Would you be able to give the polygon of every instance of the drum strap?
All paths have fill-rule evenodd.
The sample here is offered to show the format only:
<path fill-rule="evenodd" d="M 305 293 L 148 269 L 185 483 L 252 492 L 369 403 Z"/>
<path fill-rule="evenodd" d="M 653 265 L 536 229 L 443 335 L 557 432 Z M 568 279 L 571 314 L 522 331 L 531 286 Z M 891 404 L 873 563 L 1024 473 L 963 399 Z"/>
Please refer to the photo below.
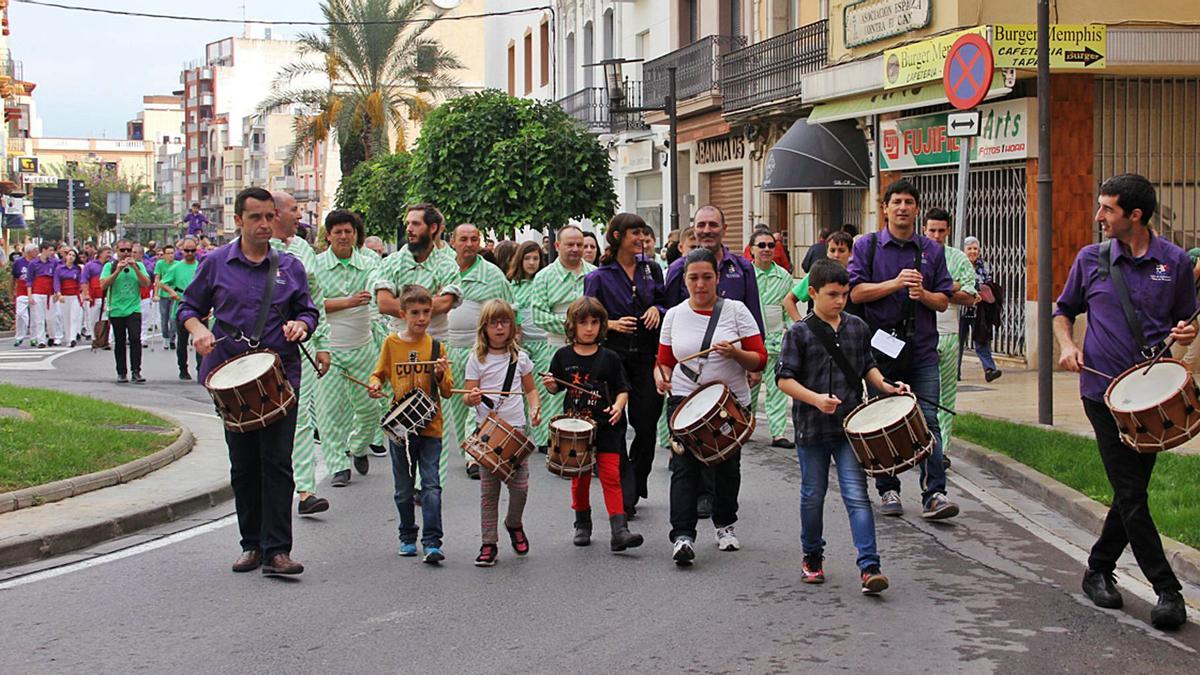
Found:
<path fill-rule="evenodd" d="M 821 343 L 827 353 L 842 371 L 848 382 L 851 386 L 857 385 L 861 388 L 862 375 L 856 373 L 838 343 L 832 327 L 820 319 L 814 314 L 810 314 L 804 321 Z"/>
<path fill-rule="evenodd" d="M 1101 280 L 1111 276 L 1114 288 L 1116 292 L 1128 326 L 1138 344 L 1142 354 L 1146 358 L 1153 356 L 1154 350 L 1147 344 L 1142 325 L 1135 311 L 1121 270 L 1119 266 L 1111 264 L 1111 257 L 1112 239 L 1108 239 L 1100 245 L 1099 256 L 1099 276 Z"/>
<path fill-rule="evenodd" d="M 436 405 L 440 403 L 440 397 L 436 378 L 434 373 L 434 369 L 430 369 L 430 394 Z M 441 343 L 435 338 L 431 338 L 431 353 L 430 360 L 437 361 L 441 355 Z"/>
<path fill-rule="evenodd" d="M 247 338 L 240 328 L 231 325 L 217 317 L 216 322 L 227 335 L 236 340 L 247 340 L 253 346 L 257 346 L 262 337 L 269 311 L 271 307 L 276 284 L 274 282 L 279 264 L 279 254 L 273 249 L 269 249 L 268 261 L 268 272 L 256 320 L 251 335 Z"/>
<path fill-rule="evenodd" d="M 701 352 L 709 349 L 713 338 L 724 303 L 724 298 L 718 297 L 710 315 L 700 349 Z M 700 371 L 691 368 L 679 362 L 680 371 L 687 377 L 694 382 L 698 382 L 700 377 Z"/>
<path fill-rule="evenodd" d="M 509 363 L 501 391 L 508 392 L 513 383 L 517 366 L 517 360 L 513 359 Z M 490 409 L 497 409 L 509 395 L 505 394 L 500 396 L 498 402 L 493 402 L 487 395 L 481 396 L 481 402 Z"/>

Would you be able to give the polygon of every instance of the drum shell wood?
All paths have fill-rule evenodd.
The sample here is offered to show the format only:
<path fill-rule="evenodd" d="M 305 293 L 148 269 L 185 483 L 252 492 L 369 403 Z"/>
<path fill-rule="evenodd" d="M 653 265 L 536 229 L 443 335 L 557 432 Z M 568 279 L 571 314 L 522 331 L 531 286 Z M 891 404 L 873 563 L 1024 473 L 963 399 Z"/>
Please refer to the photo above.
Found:
<path fill-rule="evenodd" d="M 669 423 L 671 433 L 683 447 L 705 465 L 712 466 L 721 463 L 733 456 L 751 436 L 756 426 L 756 420 L 751 410 L 741 405 L 730 389 L 722 383 L 711 383 L 700 388 L 681 401 L 672 414 Z M 721 387 L 723 391 L 708 412 L 695 421 L 679 428 L 676 423 L 680 412 L 695 398 L 710 387 Z"/>
<path fill-rule="evenodd" d="M 929 456 L 932 452 L 934 440 L 914 396 L 903 395 L 913 400 L 912 409 L 900 419 L 881 428 L 861 432 L 849 431 L 850 420 L 873 404 L 890 397 L 880 397 L 860 404 L 844 419 L 844 429 L 851 447 L 867 475 L 872 477 L 881 476 L 893 476 L 914 467 Z"/>
<path fill-rule="evenodd" d="M 474 434 L 461 444 L 462 449 L 484 468 L 505 483 L 509 482 L 519 465 L 535 451 L 535 447 L 525 434 L 493 412 L 486 417 Z"/>
<path fill-rule="evenodd" d="M 404 444 L 408 435 L 415 435 L 427 427 L 437 414 L 438 402 L 422 389 L 412 389 L 396 400 L 381 420 L 380 425 L 387 437 L 395 443 Z M 403 411 L 398 415 L 396 414 L 398 410 Z"/>
<path fill-rule="evenodd" d="M 575 477 L 590 472 L 596 464 L 595 449 L 596 425 L 589 420 L 590 428 L 585 431 L 570 430 L 555 426 L 555 422 L 565 419 L 582 419 L 567 415 L 559 415 L 550 420 L 550 439 L 546 462 L 547 468 L 551 473 L 564 477 Z"/>
<path fill-rule="evenodd" d="M 248 351 L 230 358 L 220 364 L 209 373 L 205 380 L 205 387 L 212 398 L 224 425 L 228 430 L 243 433 L 262 429 L 286 417 L 288 411 L 296 402 L 296 395 L 284 372 L 280 357 L 272 351 L 259 349 Z M 255 379 L 227 388 L 214 388 L 211 384 L 219 372 L 237 362 L 257 354 L 271 354 L 274 364 Z"/>
<path fill-rule="evenodd" d="M 1112 395 L 1118 383 L 1128 376 L 1147 367 L 1145 363 L 1131 367 L 1112 380 L 1105 392 L 1104 401 L 1115 421 L 1120 437 L 1125 444 L 1140 453 L 1151 454 L 1171 449 L 1180 446 L 1200 433 L 1200 392 L 1190 371 L 1185 364 L 1174 359 L 1165 358 L 1158 363 L 1171 363 L 1187 370 L 1188 376 L 1171 397 L 1162 403 L 1147 406 L 1139 410 L 1120 411 L 1113 408 Z"/>

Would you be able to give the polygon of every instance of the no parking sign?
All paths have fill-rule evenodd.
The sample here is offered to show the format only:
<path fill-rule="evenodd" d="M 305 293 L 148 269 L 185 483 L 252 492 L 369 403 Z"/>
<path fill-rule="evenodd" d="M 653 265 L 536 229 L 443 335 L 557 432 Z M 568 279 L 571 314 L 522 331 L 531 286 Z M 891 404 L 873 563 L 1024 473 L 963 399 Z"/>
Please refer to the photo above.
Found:
<path fill-rule="evenodd" d="M 947 54 L 943 72 L 943 86 L 950 103 L 959 110 L 968 110 L 974 108 L 985 98 L 991 85 L 994 68 L 994 59 L 992 50 L 986 39 L 976 34 L 965 34 L 956 40 Z"/>

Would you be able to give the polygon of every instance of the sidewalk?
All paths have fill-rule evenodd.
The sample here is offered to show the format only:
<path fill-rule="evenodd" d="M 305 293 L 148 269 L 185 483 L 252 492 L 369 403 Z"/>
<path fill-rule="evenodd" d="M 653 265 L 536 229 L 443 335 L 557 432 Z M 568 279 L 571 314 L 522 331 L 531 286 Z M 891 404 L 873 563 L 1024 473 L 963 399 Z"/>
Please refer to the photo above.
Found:
<path fill-rule="evenodd" d="M 229 500 L 232 496 L 229 480 L 229 465 L 222 426 L 216 415 L 147 408 L 151 412 L 160 412 L 178 419 L 196 436 L 193 450 L 182 458 L 140 479 L 52 503 L 0 515 L 0 567 L 11 566 L 84 548 L 149 527 L 173 521 Z"/>

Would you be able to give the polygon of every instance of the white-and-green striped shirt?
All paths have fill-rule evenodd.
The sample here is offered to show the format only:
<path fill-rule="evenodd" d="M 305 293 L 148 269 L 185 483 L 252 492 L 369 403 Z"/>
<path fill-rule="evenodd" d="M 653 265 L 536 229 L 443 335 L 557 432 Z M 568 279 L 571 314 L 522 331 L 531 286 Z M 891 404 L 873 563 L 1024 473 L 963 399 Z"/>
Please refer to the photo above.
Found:
<path fill-rule="evenodd" d="M 568 271 L 562 264 L 562 259 L 558 258 L 548 266 L 538 272 L 533 281 L 533 321 L 547 333 L 547 340 L 554 344 L 560 345 L 565 344 L 565 333 L 564 324 L 566 316 L 566 310 L 570 303 L 583 296 L 584 277 L 596 267 L 581 259 L 579 273 Z"/>
<path fill-rule="evenodd" d="M 319 318 L 317 327 L 309 341 L 309 348 L 315 351 L 328 351 L 328 336 L 329 328 L 324 305 L 325 296 L 321 285 L 316 273 L 317 264 L 315 252 L 309 243 L 302 237 L 295 234 L 287 245 L 280 240 L 273 237 L 270 241 L 270 245 L 273 249 L 291 254 L 301 262 L 305 270 L 311 299 L 318 310 Z"/>
<path fill-rule="evenodd" d="M 790 324 L 783 306 L 783 301 L 792 288 L 795 281 L 787 271 L 774 262 L 767 270 L 754 266 L 759 295 L 761 311 L 765 327 L 764 340 L 768 353 L 779 353 L 783 336 Z"/>
<path fill-rule="evenodd" d="M 383 260 L 376 270 L 375 280 L 372 285 L 375 291 L 388 290 L 399 298 L 400 290 L 407 284 L 417 284 L 423 286 L 433 295 L 449 293 L 461 298 L 463 293 L 458 285 L 458 273 L 457 266 L 443 255 L 432 253 L 422 262 L 416 262 L 409 248 L 405 246 Z M 432 319 L 428 329 L 431 335 L 440 340 L 445 340 L 447 330 L 446 315 L 436 315 Z M 389 326 L 396 333 L 403 332 L 405 325 L 403 319 L 392 317 Z"/>
<path fill-rule="evenodd" d="M 977 294 L 976 283 L 976 276 L 974 268 L 964 252 L 947 244 L 944 248 L 946 264 L 952 280 L 959 285 L 959 290 L 973 295 Z M 952 304 L 945 311 L 937 313 L 937 326 L 939 335 L 957 335 L 959 331 L 960 306 Z"/>
<path fill-rule="evenodd" d="M 359 250 L 354 250 L 349 258 L 342 260 L 335 255 L 332 249 L 328 249 L 317 256 L 316 268 L 318 280 L 327 299 L 345 298 L 362 291 L 371 291 L 376 272 L 377 263 Z M 371 341 L 371 323 L 376 313 L 375 301 L 365 305 L 344 309 L 328 315 L 330 347 L 337 349 L 352 349 L 361 347 Z"/>
<path fill-rule="evenodd" d="M 449 328 L 446 341 L 452 346 L 461 347 L 470 347 L 474 345 L 478 321 L 483 303 L 492 299 L 502 299 L 514 305 L 514 298 L 512 289 L 505 275 L 498 267 L 478 255 L 471 266 L 458 274 L 457 284 L 461 291 L 460 302 L 448 315 Z"/>

